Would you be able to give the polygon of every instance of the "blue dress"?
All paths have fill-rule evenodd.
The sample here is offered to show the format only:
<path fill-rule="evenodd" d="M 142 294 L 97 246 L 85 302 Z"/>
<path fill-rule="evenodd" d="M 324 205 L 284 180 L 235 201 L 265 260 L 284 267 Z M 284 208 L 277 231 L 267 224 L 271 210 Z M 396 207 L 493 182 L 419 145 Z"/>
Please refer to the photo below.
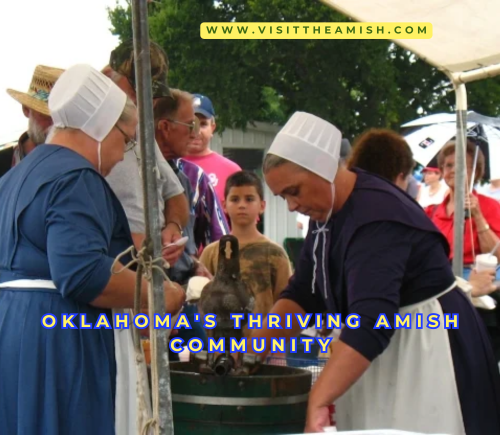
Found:
<path fill-rule="evenodd" d="M 89 305 L 105 288 L 111 276 L 111 267 L 115 257 L 133 244 L 124 211 L 105 180 L 82 156 L 66 148 L 52 145 L 40 145 L 0 180 L 0 283 L 22 279 L 52 280 L 58 290 L 38 288 L 0 288 L 0 433 L 23 435 L 89 435 L 114 435 L 115 362 L 113 329 L 79 329 L 80 315 L 73 319 L 78 329 L 61 329 L 61 313 L 85 314 L 87 323 L 95 324 L 101 313 L 105 313 L 111 323 L 110 311 Z M 49 330 L 41 325 L 42 315 L 53 314 L 59 323 Z"/>

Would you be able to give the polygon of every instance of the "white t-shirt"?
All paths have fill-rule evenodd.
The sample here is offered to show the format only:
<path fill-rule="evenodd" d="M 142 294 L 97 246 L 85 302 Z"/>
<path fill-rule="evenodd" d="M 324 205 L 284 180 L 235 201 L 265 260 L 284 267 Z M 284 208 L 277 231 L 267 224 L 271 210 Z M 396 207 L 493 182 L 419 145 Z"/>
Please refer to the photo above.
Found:
<path fill-rule="evenodd" d="M 437 205 L 441 204 L 444 200 L 449 190 L 447 186 L 444 181 L 440 181 L 440 186 L 438 191 L 432 195 L 430 194 L 430 190 L 429 186 L 422 186 L 421 189 L 420 196 L 418 201 L 420 205 L 424 208 L 431 205 Z"/>
<path fill-rule="evenodd" d="M 132 233 L 145 234 L 145 224 L 142 181 L 141 174 L 141 157 L 139 144 L 133 149 L 125 153 L 124 160 L 118 163 L 106 178 L 108 183 L 120 201 L 126 213 L 130 228 Z M 164 228 L 165 220 L 164 212 L 165 208 L 165 201 L 177 195 L 182 194 L 184 190 L 178 178 L 168 163 L 163 156 L 156 142 L 155 143 L 155 148 L 158 171 L 156 172 L 158 175 L 157 183 L 159 200 L 160 220 L 160 228 Z"/>

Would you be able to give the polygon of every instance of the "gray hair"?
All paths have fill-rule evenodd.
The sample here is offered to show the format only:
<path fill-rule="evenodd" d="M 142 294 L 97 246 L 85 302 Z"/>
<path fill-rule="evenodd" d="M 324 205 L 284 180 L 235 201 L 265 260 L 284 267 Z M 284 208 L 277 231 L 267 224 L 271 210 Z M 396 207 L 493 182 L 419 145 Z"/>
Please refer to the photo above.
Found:
<path fill-rule="evenodd" d="M 132 100 L 127 97 L 126 103 L 122 112 L 116 123 L 120 122 L 124 124 L 127 124 L 131 122 L 136 114 L 136 107 Z M 79 129 L 72 128 L 68 127 L 57 127 L 53 125 L 48 132 L 46 142 L 49 143 L 52 139 L 58 132 L 65 131 L 78 131 Z"/>
<path fill-rule="evenodd" d="M 121 122 L 125 124 L 129 123 L 133 120 L 137 113 L 137 109 L 136 106 L 132 100 L 128 97 L 127 98 L 126 103 L 123 110 L 121 115 L 117 122 Z"/>
<path fill-rule="evenodd" d="M 43 129 L 40 125 L 36 120 L 34 116 L 34 111 L 30 109 L 29 112 L 28 135 L 31 140 L 35 145 L 39 145 L 45 143 L 47 139 L 47 135 L 50 128 Z"/>
<path fill-rule="evenodd" d="M 191 93 L 184 91 L 176 89 L 170 89 L 172 97 L 162 97 L 157 100 L 154 106 L 154 115 L 155 125 L 157 125 L 158 121 L 163 118 L 173 118 L 176 116 L 179 109 L 182 103 L 192 104 L 194 97 Z"/>

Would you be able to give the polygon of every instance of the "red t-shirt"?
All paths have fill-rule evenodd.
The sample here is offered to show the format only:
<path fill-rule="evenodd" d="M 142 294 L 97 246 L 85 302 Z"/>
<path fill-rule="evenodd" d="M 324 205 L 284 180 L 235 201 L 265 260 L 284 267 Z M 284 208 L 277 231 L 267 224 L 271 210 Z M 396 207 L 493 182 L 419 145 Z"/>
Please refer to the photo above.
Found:
<path fill-rule="evenodd" d="M 454 243 L 454 214 L 447 216 L 446 207 L 450 197 L 447 195 L 442 203 L 436 206 L 432 205 L 425 208 L 427 214 L 438 228 L 446 237 L 450 246 L 450 261 L 453 257 Z M 500 238 L 500 204 L 494 199 L 472 192 L 478 198 L 479 206 L 483 215 L 491 230 Z M 463 258 L 464 265 L 474 264 L 472 248 L 471 231 L 471 221 L 472 223 L 472 231 L 475 255 L 481 254 L 480 250 L 479 237 L 474 219 L 465 219 L 464 237 Z"/>

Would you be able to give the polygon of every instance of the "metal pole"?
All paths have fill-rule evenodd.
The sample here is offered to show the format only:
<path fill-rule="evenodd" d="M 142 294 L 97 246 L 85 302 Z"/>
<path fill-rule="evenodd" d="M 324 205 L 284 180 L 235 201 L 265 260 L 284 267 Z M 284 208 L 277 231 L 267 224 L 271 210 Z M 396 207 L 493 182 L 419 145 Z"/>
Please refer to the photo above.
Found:
<path fill-rule="evenodd" d="M 156 170 L 151 170 L 156 167 L 152 88 L 147 0 L 132 0 L 132 10 L 136 87 L 139 121 L 139 140 L 141 155 L 141 168 L 143 184 L 146 240 L 145 238 L 146 256 L 153 259 L 161 257 L 162 253 L 159 203 Z M 158 416 L 158 423 L 155 428 L 155 435 L 174 435 L 168 352 L 168 341 L 167 330 L 163 328 L 155 329 L 150 328 L 152 349 L 151 360 L 151 383 L 153 414 Z M 164 317 L 166 312 L 164 290 L 164 278 L 158 270 L 152 269 L 152 281 L 149 293 L 150 320 L 154 313 Z"/>
<path fill-rule="evenodd" d="M 456 137 L 455 164 L 455 172 L 454 235 L 453 271 L 456 276 L 463 277 L 463 247 L 465 220 L 465 205 L 466 183 L 466 148 L 467 114 L 467 97 L 465 84 L 453 81 L 456 97 L 457 132 Z"/>
<path fill-rule="evenodd" d="M 500 63 L 495 65 L 490 65 L 490 66 L 474 70 L 460 73 L 456 73 L 455 75 L 458 79 L 457 81 L 461 83 L 466 83 L 481 80 L 488 78 L 494 77 L 500 75 Z"/>

